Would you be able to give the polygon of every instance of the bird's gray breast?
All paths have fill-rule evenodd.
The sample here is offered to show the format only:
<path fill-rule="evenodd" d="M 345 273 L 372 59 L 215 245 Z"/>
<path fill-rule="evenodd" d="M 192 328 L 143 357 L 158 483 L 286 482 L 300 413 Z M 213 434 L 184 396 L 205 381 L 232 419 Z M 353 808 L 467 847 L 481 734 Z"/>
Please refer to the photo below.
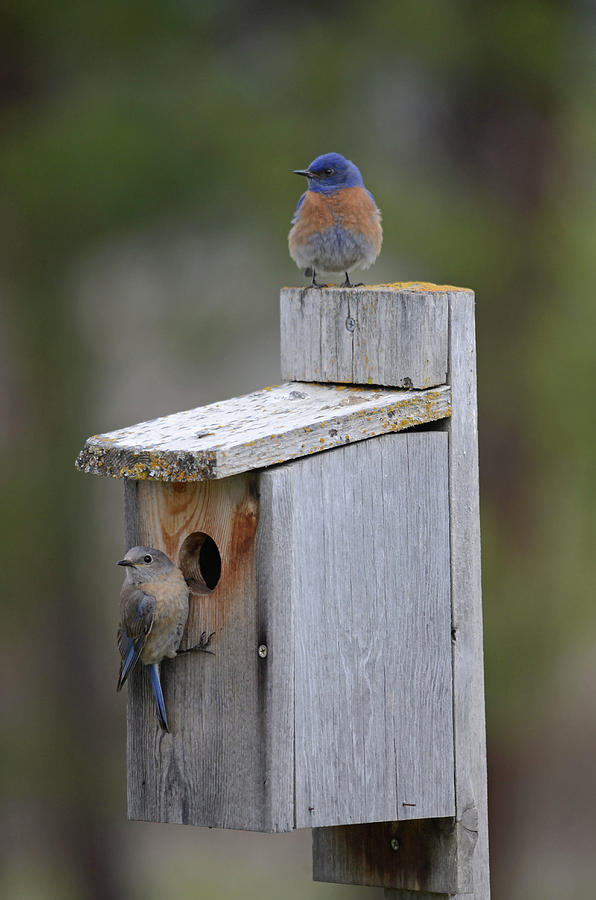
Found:
<path fill-rule="evenodd" d="M 314 233 L 309 240 L 309 256 L 315 269 L 332 272 L 346 271 L 364 261 L 369 257 L 371 250 L 371 242 L 362 235 L 353 232 L 339 225 L 335 225 L 322 233 Z"/>
<path fill-rule="evenodd" d="M 145 665 L 158 662 L 165 657 L 171 658 L 175 657 L 181 641 L 185 625 L 185 621 L 180 620 L 176 622 L 155 622 L 151 632 L 141 655 L 141 660 Z"/>

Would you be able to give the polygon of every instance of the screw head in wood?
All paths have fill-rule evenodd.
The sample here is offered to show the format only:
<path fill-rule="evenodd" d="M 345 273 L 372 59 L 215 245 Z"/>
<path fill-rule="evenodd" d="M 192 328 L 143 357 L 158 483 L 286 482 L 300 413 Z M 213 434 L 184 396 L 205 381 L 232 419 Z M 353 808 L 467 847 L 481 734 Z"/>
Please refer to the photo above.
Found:
<path fill-rule="evenodd" d="M 258 655 L 261 659 L 265 659 L 266 658 L 268 653 L 268 649 L 266 644 L 260 644 L 257 651 Z"/>
<path fill-rule="evenodd" d="M 393 851 L 395 851 L 399 850 L 399 843 L 398 839 L 394 837 L 390 841 L 390 846 Z"/>
<path fill-rule="evenodd" d="M 356 325 L 356 323 L 353 317 L 349 316 L 346 318 L 345 325 L 346 329 L 350 332 L 354 332 Z"/>

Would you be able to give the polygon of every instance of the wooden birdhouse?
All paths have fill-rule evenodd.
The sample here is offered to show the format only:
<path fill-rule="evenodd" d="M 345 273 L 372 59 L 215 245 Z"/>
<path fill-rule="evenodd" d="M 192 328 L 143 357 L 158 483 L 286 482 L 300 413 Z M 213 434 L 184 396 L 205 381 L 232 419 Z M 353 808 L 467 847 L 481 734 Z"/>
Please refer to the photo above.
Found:
<path fill-rule="evenodd" d="M 138 666 L 128 684 L 128 798 L 130 818 L 272 832 L 314 827 L 314 878 L 394 888 L 396 897 L 453 894 L 488 899 L 488 875 L 478 502 L 474 298 L 464 289 L 409 283 L 366 288 L 284 289 L 281 295 L 282 385 L 90 438 L 76 461 L 80 470 L 124 479 L 126 543 L 160 547 L 180 566 L 191 588 L 191 607 L 183 646 L 196 644 L 202 632 L 214 632 L 212 654 L 186 654 L 161 666 L 171 734 L 160 731 L 147 678 Z"/>

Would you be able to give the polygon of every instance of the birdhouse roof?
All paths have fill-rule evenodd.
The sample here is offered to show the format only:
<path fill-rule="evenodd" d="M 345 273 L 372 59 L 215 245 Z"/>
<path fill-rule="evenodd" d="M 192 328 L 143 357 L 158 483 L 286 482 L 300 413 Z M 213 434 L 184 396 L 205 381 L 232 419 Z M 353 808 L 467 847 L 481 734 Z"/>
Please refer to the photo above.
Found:
<path fill-rule="evenodd" d="M 78 470 L 90 473 L 139 480 L 180 481 L 201 481 L 219 478 L 280 463 L 385 433 L 397 431 L 451 416 L 451 391 L 447 385 L 421 391 L 297 382 L 290 382 L 277 386 L 267 387 L 247 395 L 181 412 L 88 438 L 76 461 Z"/>

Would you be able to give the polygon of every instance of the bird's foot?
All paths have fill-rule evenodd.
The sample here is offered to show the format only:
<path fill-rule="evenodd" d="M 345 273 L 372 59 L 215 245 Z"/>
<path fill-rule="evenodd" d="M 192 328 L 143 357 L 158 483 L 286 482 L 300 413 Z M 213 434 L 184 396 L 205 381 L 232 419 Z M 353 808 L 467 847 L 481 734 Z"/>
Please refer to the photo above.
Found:
<path fill-rule="evenodd" d="M 344 281 L 340 286 L 341 288 L 348 287 L 356 287 L 363 286 L 362 282 L 354 284 L 351 283 L 349 277 L 348 273 L 347 272 L 345 273 L 346 277 Z"/>
<path fill-rule="evenodd" d="M 205 631 L 200 635 L 199 643 L 193 646 L 177 651 L 177 655 L 192 651 L 202 651 L 214 655 L 213 651 L 208 649 L 210 643 L 216 632 L 211 632 L 208 636 Z"/>
<path fill-rule="evenodd" d="M 326 284 L 321 284 L 316 281 L 316 273 L 314 268 L 305 270 L 305 274 L 312 274 L 312 278 L 311 282 L 310 287 L 321 288 L 325 288 L 329 286 Z"/>

